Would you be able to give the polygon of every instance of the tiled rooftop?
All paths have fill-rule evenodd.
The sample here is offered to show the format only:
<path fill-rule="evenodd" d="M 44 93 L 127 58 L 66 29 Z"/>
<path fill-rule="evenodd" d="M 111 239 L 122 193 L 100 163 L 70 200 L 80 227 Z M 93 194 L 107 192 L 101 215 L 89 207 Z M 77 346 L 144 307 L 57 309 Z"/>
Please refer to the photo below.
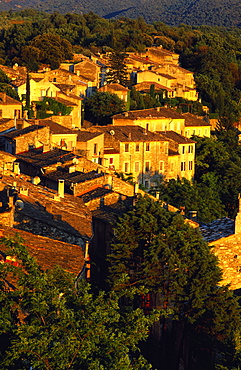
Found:
<path fill-rule="evenodd" d="M 86 142 L 92 139 L 101 135 L 103 133 L 97 132 L 82 131 L 84 130 L 80 131 L 78 131 L 77 134 L 77 141 L 82 142 Z"/>
<path fill-rule="evenodd" d="M 210 242 L 232 235 L 234 232 L 234 221 L 226 217 L 222 217 L 224 218 L 219 219 L 207 224 L 201 224 L 200 226 L 200 230 L 203 236 L 206 241 Z"/>
<path fill-rule="evenodd" d="M 77 237 L 90 238 L 92 234 L 91 221 L 91 216 L 89 210 L 84 204 L 82 200 L 66 193 L 63 199 L 58 200 L 56 191 L 39 186 L 34 185 L 20 178 L 15 178 L 4 176 L 2 176 L 0 183 L 1 190 L 6 186 L 13 186 L 15 185 L 18 192 L 18 199 L 22 200 L 24 204 L 24 208 L 20 212 L 24 215 L 31 218 L 45 223 L 49 226 L 57 228 Z M 28 195 L 20 194 L 19 189 L 23 188 L 28 190 Z M 51 213 L 45 210 L 46 204 L 51 204 L 52 209 Z M 60 219 L 55 219 L 52 215 L 61 215 Z M 34 229 L 30 231 L 34 234 Z M 22 228 L 21 226 L 16 228 Z"/>
<path fill-rule="evenodd" d="M 113 191 L 109 189 L 102 187 L 98 187 L 94 189 L 79 196 L 83 201 L 85 203 L 87 203 L 92 200 L 96 199 L 101 198 L 108 194 L 113 193 Z"/>
<path fill-rule="evenodd" d="M 195 141 L 184 136 L 173 131 L 161 131 L 160 134 L 164 136 L 162 137 L 166 137 L 166 139 L 170 139 L 174 141 L 179 144 L 188 144 L 195 143 Z"/>
<path fill-rule="evenodd" d="M 136 110 L 120 113 L 113 116 L 114 119 L 131 119 L 135 120 L 141 118 L 145 119 L 149 119 L 154 118 L 152 119 L 165 118 L 180 119 L 184 119 L 184 117 L 173 109 L 161 107 L 157 107 L 159 108 L 153 108 L 140 110 Z"/>
<path fill-rule="evenodd" d="M 45 126 L 37 125 L 33 125 L 22 129 L 16 130 L 14 130 L 8 133 L 4 133 L 6 134 L 2 135 L 11 139 L 13 139 L 17 137 L 19 137 L 28 133 L 36 131 L 41 129 Z"/>
<path fill-rule="evenodd" d="M 13 237 L 19 235 L 23 239 L 23 243 L 27 248 L 31 256 L 35 258 L 40 267 L 45 270 L 59 266 L 65 270 L 76 275 L 77 276 L 80 272 L 84 265 L 84 257 L 82 249 L 80 246 L 67 243 L 41 236 L 30 233 L 25 231 L 12 228 L 5 227 L 0 224 L 0 231 L 4 237 Z M 0 251 L 6 252 L 7 248 L 0 244 Z"/>
<path fill-rule="evenodd" d="M 28 162 L 33 164 L 38 167 L 46 167 L 60 162 L 61 164 L 72 161 L 74 158 L 79 157 L 74 154 L 74 153 L 60 149 L 55 149 L 44 153 L 43 154 L 42 150 L 35 150 L 26 152 L 16 155 L 17 158 L 21 160 L 21 159 Z"/>
<path fill-rule="evenodd" d="M 107 126 L 95 126 L 94 129 L 105 133 L 106 134 L 112 135 L 115 139 L 121 142 L 138 142 L 149 141 L 147 142 L 154 141 L 166 141 L 165 137 L 162 135 L 149 131 L 148 131 L 143 128 L 139 126 L 125 125 L 127 126 L 116 126 L 111 125 Z"/>
<path fill-rule="evenodd" d="M 186 127 L 199 126 L 210 126 L 210 123 L 203 119 L 199 118 L 196 116 L 190 113 L 184 113 L 183 115 L 185 119 L 185 125 Z"/>

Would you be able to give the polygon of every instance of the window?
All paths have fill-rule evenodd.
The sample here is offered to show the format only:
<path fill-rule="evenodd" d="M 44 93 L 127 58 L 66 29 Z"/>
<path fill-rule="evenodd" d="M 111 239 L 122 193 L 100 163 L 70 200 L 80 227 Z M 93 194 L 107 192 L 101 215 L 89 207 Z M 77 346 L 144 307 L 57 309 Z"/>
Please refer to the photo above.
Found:
<path fill-rule="evenodd" d="M 160 163 L 160 172 L 163 172 L 164 170 L 164 163 L 162 160 Z"/>
<path fill-rule="evenodd" d="M 146 131 L 150 130 L 149 129 L 149 123 L 147 123 L 146 126 Z"/>
<path fill-rule="evenodd" d="M 148 161 L 149 162 L 145 162 L 145 172 L 151 171 L 150 170 L 150 162 Z"/>
<path fill-rule="evenodd" d="M 165 143 L 165 154 L 168 154 L 168 143 Z"/>
<path fill-rule="evenodd" d="M 188 168 L 189 170 L 193 170 L 193 161 L 189 161 L 189 165 Z"/>
<path fill-rule="evenodd" d="M 111 165 L 112 163 L 113 165 L 114 159 L 112 156 L 109 160 L 109 164 Z"/>
<path fill-rule="evenodd" d="M 188 153 L 193 153 L 193 147 L 194 146 L 190 145 L 188 147 Z"/>
<path fill-rule="evenodd" d="M 2 109 L 0 109 L 0 117 L 2 117 Z"/>
<path fill-rule="evenodd" d="M 124 164 L 124 172 L 128 173 L 129 171 L 129 164 L 130 163 L 126 162 Z"/>
<path fill-rule="evenodd" d="M 98 144 L 96 142 L 94 145 L 94 155 L 97 155 Z"/>
<path fill-rule="evenodd" d="M 182 146 L 182 154 L 186 153 L 185 152 L 185 146 Z"/>
<path fill-rule="evenodd" d="M 135 151 L 138 152 L 140 151 L 140 145 L 138 142 L 135 147 Z"/>
<path fill-rule="evenodd" d="M 197 134 L 196 133 L 196 130 L 193 130 L 193 135 Z"/>
<path fill-rule="evenodd" d="M 150 143 L 146 143 L 146 151 L 150 151 Z"/>
<path fill-rule="evenodd" d="M 129 144 L 125 144 L 125 150 L 123 151 L 128 152 L 129 152 Z"/>
<path fill-rule="evenodd" d="M 139 162 L 135 162 L 135 172 L 139 172 L 140 170 L 140 163 Z"/>
<path fill-rule="evenodd" d="M 185 171 L 185 162 L 181 162 L 181 171 Z"/>

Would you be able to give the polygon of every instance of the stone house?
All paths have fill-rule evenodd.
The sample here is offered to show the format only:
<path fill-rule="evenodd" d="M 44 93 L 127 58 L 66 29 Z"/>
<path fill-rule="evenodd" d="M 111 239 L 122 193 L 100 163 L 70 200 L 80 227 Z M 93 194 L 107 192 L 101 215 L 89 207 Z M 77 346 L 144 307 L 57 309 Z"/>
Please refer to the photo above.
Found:
<path fill-rule="evenodd" d="M 71 151 L 75 149 L 76 148 L 77 138 L 77 132 L 76 132 L 65 127 L 55 122 L 50 119 L 45 119 L 41 120 L 28 120 L 29 124 L 36 125 L 45 126 L 50 128 L 50 136 L 49 149 L 58 148 Z"/>
<path fill-rule="evenodd" d="M 185 178 L 190 181 L 193 179 L 195 171 L 195 141 L 181 135 L 173 131 L 161 131 L 161 135 L 169 141 L 169 147 L 173 152 L 172 158 L 175 156 L 175 152 L 179 154 L 178 164 L 178 168 L 177 172 L 174 177 L 175 178 L 179 177 L 180 179 Z M 170 171 L 167 178 L 174 172 L 175 166 L 175 162 L 177 166 L 177 161 L 171 158 L 169 162 L 170 167 L 169 170 Z"/>
<path fill-rule="evenodd" d="M 140 83 L 139 83 L 134 86 L 136 90 L 142 93 L 150 93 L 151 86 L 154 85 L 154 90 L 156 94 L 161 94 L 162 96 L 162 98 L 175 98 L 176 94 L 176 93 L 175 89 L 164 86 L 156 82 L 148 81 L 144 81 Z"/>
<path fill-rule="evenodd" d="M 38 78 L 32 77 L 30 75 L 30 102 L 43 100 L 44 97 L 56 97 L 57 93 L 58 90 L 59 92 L 59 88 L 52 83 L 44 79 L 42 73 Z M 17 79 L 12 82 L 12 84 L 22 101 L 25 101 L 26 97 L 26 79 Z"/>
<path fill-rule="evenodd" d="M 134 78 L 135 83 L 138 84 L 146 81 L 159 83 L 161 85 L 167 87 L 165 88 L 173 89 L 173 85 L 176 85 L 177 81 L 176 82 L 176 77 L 171 75 L 158 72 L 151 70 L 145 70 L 143 71 L 137 71 Z M 177 93 L 176 96 L 179 96 Z"/>
<path fill-rule="evenodd" d="M 14 130 L 8 133 L 6 133 L 2 136 L 5 142 L 5 151 L 12 154 L 16 154 L 28 151 L 32 149 L 50 145 L 50 131 L 49 127 L 45 126 L 36 125 L 32 125 L 25 128 L 18 130 Z"/>
<path fill-rule="evenodd" d="M 207 121 L 209 120 L 202 119 L 190 113 L 184 113 L 183 115 L 185 118 L 185 127 L 183 130 L 182 134 L 187 137 L 190 138 L 190 137 L 195 135 L 201 137 L 210 137 L 211 133 L 211 124 Z"/>
<path fill-rule="evenodd" d="M 175 53 L 165 49 L 161 46 L 154 46 L 156 47 L 151 47 L 146 49 L 146 51 L 137 53 L 141 56 L 145 58 L 148 58 L 155 62 L 159 64 L 165 63 L 169 63 L 178 65 L 179 63 L 179 54 Z"/>
<path fill-rule="evenodd" d="M 171 130 L 176 132 L 182 134 L 185 126 L 185 116 L 177 112 L 173 109 L 161 107 L 156 107 L 158 108 L 153 108 L 141 110 L 137 110 L 126 112 L 120 113 L 112 116 L 112 122 L 113 126 L 136 125 L 140 126 L 152 132 L 159 131 Z"/>
<path fill-rule="evenodd" d="M 0 118 L 8 118 L 12 119 L 17 118 L 17 119 L 22 118 L 22 103 L 10 97 L 5 93 L 4 92 L 0 92 Z"/>
<path fill-rule="evenodd" d="M 56 97 L 55 100 L 60 102 L 65 105 L 71 107 L 71 110 L 70 115 L 72 119 L 72 128 L 75 129 L 80 129 L 82 125 L 82 104 L 83 98 L 82 98 L 71 93 L 66 93 L 59 91 L 61 92 L 58 92 Z"/>
<path fill-rule="evenodd" d="M 123 86 L 118 83 L 110 83 L 112 84 L 108 84 L 104 85 L 98 89 L 98 92 L 108 92 L 114 94 L 116 94 L 119 98 L 125 102 L 127 111 L 129 108 L 129 100 L 130 90 L 127 88 Z"/>
<path fill-rule="evenodd" d="M 2 201 L 1 205 L 2 209 L 0 220 L 1 224 L 20 230 L 26 231 L 36 235 L 47 237 L 54 240 L 58 240 L 67 243 L 78 245 L 84 248 L 86 243 L 92 236 L 91 219 L 91 215 L 88 209 L 84 204 L 82 200 L 65 193 L 61 182 L 59 183 L 58 192 L 38 186 L 37 186 L 19 177 L 15 178 L 11 177 L 3 176 L 0 182 L 0 196 Z M 7 212 L 7 217 L 4 216 Z"/>
<path fill-rule="evenodd" d="M 134 181 L 144 185 L 147 189 L 161 174 L 165 178 L 167 174 L 168 152 L 168 140 L 163 137 L 163 136 L 147 130 L 139 126 L 114 126 L 110 125 L 105 127 L 94 127 L 89 130 L 104 132 L 105 136 L 104 166 L 113 170 L 127 174 L 131 173 L 133 177 Z M 118 161 L 115 162 L 118 153 Z"/>
<path fill-rule="evenodd" d="M 100 132 L 92 132 L 81 130 L 79 130 L 77 136 L 76 152 L 84 156 L 89 160 L 95 163 L 98 163 L 104 165 L 102 162 L 103 162 L 104 152 L 104 134 Z"/>

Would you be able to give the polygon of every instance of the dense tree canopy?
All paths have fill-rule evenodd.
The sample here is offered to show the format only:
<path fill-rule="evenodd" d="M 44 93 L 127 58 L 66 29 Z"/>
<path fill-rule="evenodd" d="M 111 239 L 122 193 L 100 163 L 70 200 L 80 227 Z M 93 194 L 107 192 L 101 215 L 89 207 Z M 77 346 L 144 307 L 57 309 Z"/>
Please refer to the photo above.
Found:
<path fill-rule="evenodd" d="M 236 322 L 239 318 L 238 304 L 232 294 L 226 287 L 218 287 L 221 276 L 215 256 L 210 253 L 210 249 L 197 230 L 193 229 L 185 223 L 181 216 L 169 213 L 160 207 L 159 203 L 146 198 L 140 198 L 133 210 L 125 214 L 119 221 L 115 229 L 115 237 L 109 259 L 111 265 L 109 281 L 112 287 L 118 291 L 128 287 L 134 286 L 140 290 L 140 296 L 135 298 L 134 302 L 141 304 L 140 300 L 141 294 L 145 297 L 150 293 L 153 306 L 173 310 L 168 322 L 161 318 L 160 325 L 166 327 L 161 334 L 161 341 L 164 346 L 161 352 L 152 355 L 160 369 L 167 369 L 174 370 L 179 368 L 180 361 L 183 361 L 184 369 L 213 369 L 213 355 L 221 340 L 231 339 L 237 329 Z M 128 284 L 121 284 L 119 279 L 124 273 L 129 279 Z M 211 356 L 207 355 L 208 350 Z"/>
<path fill-rule="evenodd" d="M 85 100 L 85 118 L 95 123 L 103 124 L 107 124 L 111 123 L 111 116 L 125 110 L 126 109 L 125 102 L 121 99 L 115 94 L 107 92 L 96 92 L 90 97 Z"/>
<path fill-rule="evenodd" d="M 11 239 L 1 238 L 1 245 L 8 246 L 8 255 L 16 256 L 20 266 L 13 266 L 6 263 L 0 265 L 1 278 L 0 283 L 0 335 L 1 343 L 0 354 L 1 358 L 0 369 L 29 369 L 50 370 L 83 369 L 96 370 L 105 369 L 146 370 L 152 368 L 139 353 L 137 345 L 139 341 L 144 340 L 148 334 L 148 328 L 155 319 L 157 315 L 145 316 L 140 309 L 125 310 L 119 306 L 118 301 L 119 296 L 113 292 L 109 294 L 100 291 L 95 297 L 90 290 L 90 286 L 82 281 L 75 281 L 72 275 L 57 267 L 52 270 L 42 271 L 33 259 L 29 255 L 19 239 Z"/>

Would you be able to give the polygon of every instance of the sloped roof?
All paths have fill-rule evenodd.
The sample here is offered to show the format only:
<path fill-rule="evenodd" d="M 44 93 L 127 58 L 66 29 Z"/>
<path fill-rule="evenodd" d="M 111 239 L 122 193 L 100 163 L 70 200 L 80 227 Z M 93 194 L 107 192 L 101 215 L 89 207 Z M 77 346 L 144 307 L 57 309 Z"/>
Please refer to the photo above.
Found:
<path fill-rule="evenodd" d="M 125 92 L 129 90 L 129 89 L 125 87 L 118 83 L 109 83 L 111 84 L 107 84 L 99 88 L 98 91 L 102 91 L 106 89 L 112 91 L 110 90 L 119 91 L 125 91 Z"/>
<path fill-rule="evenodd" d="M 84 204 L 82 200 L 72 195 L 67 194 L 59 201 L 54 199 L 58 192 L 51 189 L 48 189 L 44 187 L 34 185 L 29 182 L 25 181 L 20 178 L 15 178 L 4 176 L 2 176 L 0 183 L 2 188 L 7 185 L 14 185 L 18 189 L 21 187 L 28 189 L 28 195 L 18 193 L 18 199 L 22 200 L 24 204 L 24 208 L 20 211 L 24 216 L 29 217 L 33 220 L 40 221 L 74 236 L 88 239 L 92 236 L 91 215 L 88 209 Z M 47 204 L 52 204 L 52 209 L 51 213 L 45 210 Z M 60 215 L 62 219 L 55 219 L 52 215 Z M 17 223 L 14 227 L 18 228 Z M 35 229 L 30 231 L 34 233 Z M 21 228 L 21 223 L 18 227 Z"/>
<path fill-rule="evenodd" d="M 46 152 L 43 153 L 42 150 L 35 150 L 26 152 L 19 154 L 15 155 L 19 160 L 23 159 L 22 160 L 30 163 L 34 165 L 39 168 L 42 168 L 47 167 L 60 162 L 62 163 L 66 163 L 72 161 L 75 157 L 79 158 L 73 153 L 72 152 L 56 148 L 50 151 Z"/>
<path fill-rule="evenodd" d="M 121 119 L 136 120 L 140 118 L 149 119 L 167 118 L 178 119 L 184 119 L 184 117 L 173 109 L 161 107 L 157 107 L 159 108 L 153 108 L 140 110 L 136 110 L 125 112 L 120 113 L 112 116 L 112 118 L 117 119 Z"/>
<path fill-rule="evenodd" d="M 19 101 L 7 95 L 5 94 L 7 93 L 0 92 L 0 105 L 21 105 L 22 107 L 22 103 Z"/>
<path fill-rule="evenodd" d="M 191 144 L 195 143 L 195 141 L 184 136 L 173 131 L 161 131 L 160 134 L 164 135 L 162 136 L 167 138 L 165 139 L 170 139 L 174 141 L 179 144 Z"/>
<path fill-rule="evenodd" d="M 144 81 L 135 85 L 134 86 L 137 91 L 141 91 L 150 92 L 150 89 L 151 85 L 154 85 L 156 91 L 160 90 L 173 91 L 175 90 L 170 88 L 169 88 L 156 82 L 148 81 Z"/>
<path fill-rule="evenodd" d="M 113 138 L 121 142 L 141 142 L 162 141 L 166 141 L 166 139 L 161 135 L 145 129 L 139 126 L 128 125 L 124 126 L 117 126 L 109 125 L 107 126 L 95 126 L 94 130 L 95 129 L 105 133 L 106 134 L 113 136 Z"/>
<path fill-rule="evenodd" d="M 19 137 L 29 133 L 32 132 L 39 130 L 45 127 L 46 126 L 36 125 L 31 125 L 33 126 L 29 126 L 22 129 L 16 130 L 14 130 L 10 132 L 3 135 L 5 137 L 9 137 L 7 138 L 13 139 L 17 137 Z"/>
<path fill-rule="evenodd" d="M 94 138 L 99 136 L 103 134 L 101 132 L 97 132 L 81 131 L 81 130 L 77 132 L 77 141 L 82 142 L 86 142 L 93 139 Z"/>
<path fill-rule="evenodd" d="M 183 113 L 183 115 L 185 119 L 185 127 L 202 126 L 211 126 L 210 123 L 203 119 L 199 118 L 196 116 L 190 113 Z"/>
<path fill-rule="evenodd" d="M 19 235 L 23 239 L 23 243 L 27 248 L 29 252 L 32 257 L 36 258 L 38 265 L 44 270 L 50 269 L 56 267 L 54 266 L 59 266 L 65 270 L 76 275 L 77 276 L 80 272 L 84 265 L 84 256 L 83 251 L 81 247 L 77 245 L 70 244 L 57 240 L 50 239 L 50 238 L 37 235 L 21 230 L 13 228 L 10 228 L 0 225 L 0 231 L 4 237 L 13 237 Z M 1 251 L 6 252 L 7 248 L 2 245 L 0 247 Z"/>
<path fill-rule="evenodd" d="M 53 134 L 71 134 L 75 133 L 75 134 L 77 133 L 72 130 L 67 128 L 66 127 L 55 122 L 50 119 L 43 119 L 39 121 L 40 126 L 48 126 Z M 29 120 L 27 121 L 33 125 L 35 125 L 35 120 Z"/>

